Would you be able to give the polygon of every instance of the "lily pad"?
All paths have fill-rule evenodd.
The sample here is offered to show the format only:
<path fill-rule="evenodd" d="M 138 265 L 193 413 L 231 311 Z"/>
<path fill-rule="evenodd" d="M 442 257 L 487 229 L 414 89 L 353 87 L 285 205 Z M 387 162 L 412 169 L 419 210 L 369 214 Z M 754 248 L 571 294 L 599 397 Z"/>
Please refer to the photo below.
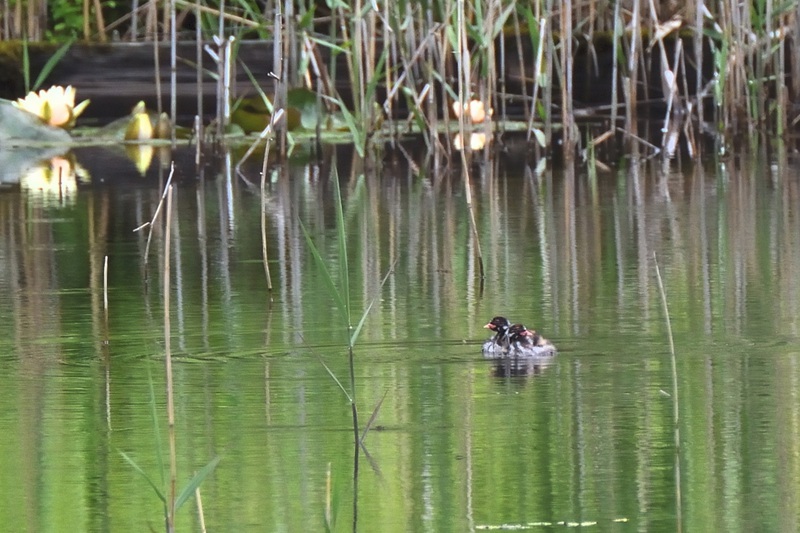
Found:
<path fill-rule="evenodd" d="M 65 130 L 50 126 L 44 123 L 36 116 L 13 105 L 11 101 L 0 99 L 0 144 L 27 144 L 26 141 L 45 144 L 70 143 L 71 137 Z"/>

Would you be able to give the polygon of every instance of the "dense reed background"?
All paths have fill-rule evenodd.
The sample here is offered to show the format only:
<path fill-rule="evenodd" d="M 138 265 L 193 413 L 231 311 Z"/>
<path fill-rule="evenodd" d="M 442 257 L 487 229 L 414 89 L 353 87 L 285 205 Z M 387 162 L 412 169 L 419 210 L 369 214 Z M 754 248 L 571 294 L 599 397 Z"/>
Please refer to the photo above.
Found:
<path fill-rule="evenodd" d="M 221 81 L 236 64 L 236 43 L 244 39 L 263 39 L 268 65 L 238 66 L 272 73 L 275 87 L 263 87 L 277 107 L 285 107 L 287 88 L 305 86 L 320 95 L 319 107 L 342 113 L 361 153 L 378 130 L 398 135 L 408 129 L 431 133 L 440 131 L 453 101 L 481 100 L 494 110 L 495 125 L 502 131 L 512 119 L 531 131 L 540 130 L 540 145 L 552 148 L 554 135 L 562 141 L 567 155 L 613 138 L 631 143 L 644 143 L 639 124 L 644 119 L 655 120 L 660 126 L 648 141 L 670 155 L 683 146 L 692 157 L 698 155 L 701 133 L 715 140 L 719 152 L 730 150 L 736 140 L 785 135 L 800 121 L 800 48 L 797 44 L 800 2 L 750 2 L 596 1 L 548 0 L 517 2 L 508 0 L 400 2 L 227 1 L 120 2 L 85 0 L 81 3 L 7 0 L 0 2 L 0 35 L 4 40 L 169 41 L 203 41 L 219 51 L 216 68 L 199 46 L 195 65 L 199 79 L 216 74 Z M 230 96 L 220 80 L 218 117 L 223 125 Z M 574 124 L 588 122 L 598 125 L 585 135 Z M 409 118 L 387 126 L 385 118 Z M 431 146 L 439 143 L 435 135 L 426 136 Z"/>

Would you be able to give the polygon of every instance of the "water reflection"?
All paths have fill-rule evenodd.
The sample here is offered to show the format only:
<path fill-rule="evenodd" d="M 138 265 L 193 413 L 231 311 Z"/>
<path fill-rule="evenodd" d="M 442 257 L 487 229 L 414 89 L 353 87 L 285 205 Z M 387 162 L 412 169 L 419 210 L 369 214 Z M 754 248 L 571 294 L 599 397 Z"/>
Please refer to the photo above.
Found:
<path fill-rule="evenodd" d="M 526 358 L 506 357 L 499 360 L 494 360 L 493 373 L 496 377 L 502 378 L 517 377 L 529 377 L 542 375 L 548 368 L 554 364 L 553 358 Z"/>
<path fill-rule="evenodd" d="M 591 177 L 581 168 L 533 169 L 506 155 L 474 162 L 471 177 L 486 275 L 482 291 L 458 165 L 407 146 L 368 166 L 344 148 L 325 148 L 311 164 L 271 164 L 265 181 L 266 249 L 274 290 L 267 291 L 261 239 L 260 161 L 242 165 L 242 178 L 231 171 L 236 158 L 225 153 L 220 167 L 194 168 L 194 153 L 176 153 L 177 213 L 172 229 L 172 316 L 182 480 L 218 453 L 224 456 L 218 470 L 202 487 L 206 522 L 217 529 L 318 530 L 326 503 L 327 471 L 338 500 L 337 529 L 352 529 L 352 439 L 347 402 L 313 354 L 321 356 L 340 379 L 348 372 L 342 348 L 346 334 L 305 240 L 304 227 L 321 251 L 335 280 L 343 263 L 337 248 L 331 176 L 335 164 L 343 191 L 354 322 L 376 297 L 357 346 L 357 398 L 363 420 L 386 394 L 377 422 L 384 430 L 370 432 L 365 443 L 381 475 L 363 465 L 357 487 L 361 530 L 470 530 L 489 525 L 591 520 L 608 530 L 622 517 L 642 529 L 727 530 L 794 530 L 797 526 L 800 425 L 797 336 L 800 323 L 800 240 L 797 168 L 742 158 L 686 168 L 628 161 L 612 173 Z M 158 507 L 148 487 L 115 452 L 130 452 L 158 479 L 149 397 L 150 377 L 162 402 L 164 221 L 155 225 L 147 268 L 144 261 L 148 233 L 131 231 L 153 218 L 164 182 L 153 167 L 143 180 L 121 153 L 82 148 L 74 156 L 93 176 L 91 184 L 78 181 L 67 202 L 52 202 L 41 187 L 18 187 L 0 193 L 0 310 L 3 320 L 1 389 L 5 501 L 26 502 L 25 506 L 0 505 L 0 518 L 15 529 L 47 530 L 66 520 L 84 530 L 113 530 L 121 524 L 160 528 Z M 555 342 L 560 352 L 548 367 L 487 362 L 481 357 L 482 324 L 496 314 L 517 317 Z M 655 260 L 664 275 L 678 354 L 682 446 L 680 485 L 676 487 L 671 400 L 663 394 L 671 382 L 664 322 L 654 278 Z M 103 265 L 108 256 L 109 315 L 104 312 Z M 196 526 L 196 510 L 180 511 L 185 528 Z M 396 261 L 385 287 L 380 281 Z"/>

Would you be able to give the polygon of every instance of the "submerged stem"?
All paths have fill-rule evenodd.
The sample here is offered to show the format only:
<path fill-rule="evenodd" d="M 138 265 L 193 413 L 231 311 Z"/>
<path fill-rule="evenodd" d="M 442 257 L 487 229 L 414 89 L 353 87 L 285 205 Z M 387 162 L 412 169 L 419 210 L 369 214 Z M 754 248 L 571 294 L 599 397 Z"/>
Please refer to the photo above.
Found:
<path fill-rule="evenodd" d="M 675 459 L 675 490 L 677 514 L 679 525 L 681 522 L 681 503 L 682 499 L 681 494 L 680 445 L 679 410 L 678 381 L 676 356 L 669 312 L 666 295 L 656 256 L 654 252 L 654 258 L 657 280 L 664 311 L 669 342 L 671 358 L 672 390 L 674 433 Z"/>

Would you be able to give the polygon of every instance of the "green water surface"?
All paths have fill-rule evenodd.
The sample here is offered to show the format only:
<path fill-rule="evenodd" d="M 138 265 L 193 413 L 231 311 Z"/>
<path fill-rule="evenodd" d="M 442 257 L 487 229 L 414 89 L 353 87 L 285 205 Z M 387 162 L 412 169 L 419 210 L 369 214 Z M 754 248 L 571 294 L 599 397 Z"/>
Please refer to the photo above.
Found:
<path fill-rule="evenodd" d="M 220 455 L 220 465 L 201 486 L 202 512 L 208 531 L 324 532 L 327 514 L 335 531 L 477 531 L 508 527 L 552 532 L 560 521 L 598 531 L 797 531 L 800 511 L 800 168 L 748 160 L 683 166 L 625 162 L 613 171 L 591 178 L 582 166 L 536 173 L 521 160 L 501 157 L 472 169 L 471 186 L 486 275 L 482 285 L 460 172 L 394 157 L 366 168 L 341 155 L 317 165 L 274 166 L 267 179 L 266 236 L 273 290 L 268 292 L 262 263 L 258 164 L 244 168 L 244 177 L 213 171 L 196 180 L 193 166 L 180 162 L 171 232 L 170 344 L 173 360 L 179 488 L 208 461 Z M 0 192 L 0 521 L 8 531 L 164 531 L 162 505 L 149 485 L 120 455 L 125 451 L 167 492 L 168 456 L 165 404 L 164 227 L 159 223 L 144 267 L 147 232 L 132 230 L 152 218 L 164 184 L 156 175 L 121 177 L 128 169 L 109 168 L 66 196 L 15 187 Z M 345 327 L 302 233 L 305 225 L 336 278 L 342 264 L 337 245 L 331 167 L 336 164 L 343 194 L 354 323 L 371 300 L 378 298 L 355 348 L 356 396 L 362 430 L 377 403 L 383 402 L 355 469 L 350 403 L 319 361 L 321 357 L 348 389 Z M 504 368 L 481 358 L 482 325 L 499 313 L 538 329 L 561 351 L 551 364 Z M 677 353 L 677 398 L 674 394 L 666 324 L 655 276 L 656 260 L 664 277 Z M 190 499 L 177 514 L 178 531 L 200 531 L 198 500 Z M 108 311 L 103 308 L 103 261 L 108 256 Z M 152 417 L 150 386 L 155 390 L 158 433 Z M 673 401 L 679 412 L 677 447 Z"/>

